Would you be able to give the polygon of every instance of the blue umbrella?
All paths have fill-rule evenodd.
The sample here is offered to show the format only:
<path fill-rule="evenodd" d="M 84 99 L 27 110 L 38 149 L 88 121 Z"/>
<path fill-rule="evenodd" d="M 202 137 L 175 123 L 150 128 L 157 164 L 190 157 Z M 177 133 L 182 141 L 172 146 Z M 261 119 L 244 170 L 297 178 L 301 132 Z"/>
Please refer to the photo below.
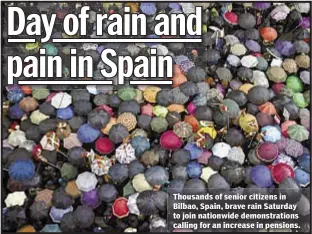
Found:
<path fill-rule="evenodd" d="M 310 183 L 310 174 L 307 172 L 298 167 L 297 168 L 296 167 L 294 171 L 295 173 L 295 178 L 294 178 L 297 184 L 298 184 L 302 187 L 305 187 L 309 185 Z"/>
<path fill-rule="evenodd" d="M 179 3 L 169 3 L 168 7 L 169 5 L 169 8 L 174 9 L 180 9 L 181 7 Z"/>
<path fill-rule="evenodd" d="M 48 224 L 44 226 L 44 228 L 39 232 L 62 232 L 62 231 L 59 226 L 58 224 Z"/>
<path fill-rule="evenodd" d="M 18 103 L 14 105 L 10 107 L 9 106 L 8 112 L 7 114 L 10 119 L 18 119 L 18 120 L 22 118 L 22 117 L 25 113 L 20 107 Z"/>
<path fill-rule="evenodd" d="M 100 134 L 100 130 L 96 129 L 95 129 L 88 124 L 85 124 L 79 127 L 77 134 L 78 134 L 78 139 L 83 143 L 90 143 L 94 141 L 98 138 Z"/>
<path fill-rule="evenodd" d="M 303 155 L 297 158 L 298 163 L 301 168 L 307 172 L 310 172 L 310 155 L 308 154 L 303 154 Z"/>
<path fill-rule="evenodd" d="M 35 174 L 35 166 L 33 162 L 31 160 L 27 159 L 19 159 L 21 160 L 17 160 L 10 165 L 9 170 L 9 174 L 10 178 L 16 181 L 23 181 L 31 179 Z"/>
<path fill-rule="evenodd" d="M 270 170 L 267 166 L 263 165 L 255 165 L 251 170 L 251 174 L 250 172 L 251 179 L 255 185 L 256 183 L 256 185 L 261 188 L 265 188 L 269 187 L 273 185 L 273 181 Z"/>
<path fill-rule="evenodd" d="M 286 56 L 290 56 L 296 53 L 296 49 L 292 42 L 288 41 L 278 40 L 275 45 L 275 49 L 282 55 Z"/>
<path fill-rule="evenodd" d="M 189 177 L 194 179 L 195 178 L 200 178 L 202 172 L 202 168 L 201 164 L 196 161 L 192 161 L 188 163 L 186 167 L 186 170 Z"/>
<path fill-rule="evenodd" d="M 191 160 L 199 158 L 200 156 L 203 152 L 203 150 L 195 144 L 191 143 L 187 143 L 184 148 L 184 149 L 189 151 L 191 155 Z"/>
<path fill-rule="evenodd" d="M 131 144 L 134 149 L 135 149 L 135 152 L 136 156 L 140 156 L 143 153 L 150 148 L 150 144 L 148 139 L 142 136 L 137 136 L 135 137 L 131 140 Z"/>
<path fill-rule="evenodd" d="M 69 107 L 58 109 L 57 108 L 56 114 L 57 118 L 63 119 L 64 120 L 68 120 L 72 118 L 73 118 L 74 114 L 74 111 L 72 107 L 70 105 Z"/>
<path fill-rule="evenodd" d="M 189 61 L 189 58 L 187 56 L 183 55 L 179 55 L 174 58 L 175 63 L 179 65 L 183 62 L 185 61 Z"/>
<path fill-rule="evenodd" d="M 156 7 L 156 3 L 141 3 L 140 8 L 143 13 L 147 15 L 151 15 L 155 14 L 157 9 Z"/>
<path fill-rule="evenodd" d="M 49 214 L 54 223 L 60 223 L 62 219 L 65 214 L 74 211 L 73 206 L 69 206 L 69 207 L 65 209 L 62 209 L 56 208 L 54 205 L 51 209 Z"/>
<path fill-rule="evenodd" d="M 23 91 L 20 89 L 18 85 L 13 85 L 7 88 L 8 91 L 7 96 L 8 100 L 12 103 L 17 103 L 21 100 L 23 99 L 24 95 Z"/>
<path fill-rule="evenodd" d="M 262 127 L 260 131 L 264 133 L 264 138 L 263 136 L 264 141 L 269 142 L 275 143 L 276 142 L 280 140 L 281 140 L 281 131 L 279 127 L 275 126 L 267 125 L 269 126 Z"/>

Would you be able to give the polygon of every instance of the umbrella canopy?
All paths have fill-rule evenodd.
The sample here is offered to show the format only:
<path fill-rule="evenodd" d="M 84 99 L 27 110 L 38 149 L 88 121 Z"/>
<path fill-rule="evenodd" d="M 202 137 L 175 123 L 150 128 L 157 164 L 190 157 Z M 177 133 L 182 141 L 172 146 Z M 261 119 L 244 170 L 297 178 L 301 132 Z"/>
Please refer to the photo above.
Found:
<path fill-rule="evenodd" d="M 143 173 L 145 170 L 145 168 L 143 164 L 138 160 L 136 160 L 132 161 L 128 166 L 129 172 L 129 177 L 132 178 L 136 175 L 140 173 Z"/>
<path fill-rule="evenodd" d="M 68 150 L 69 150 L 75 147 L 80 147 L 82 146 L 82 142 L 78 139 L 78 135 L 75 133 L 70 133 L 68 137 L 66 137 L 63 141 L 63 147 Z"/>
<path fill-rule="evenodd" d="M 73 213 L 73 220 L 76 226 L 80 228 L 87 228 L 91 226 L 94 223 L 95 215 L 91 207 L 90 207 L 83 205 L 79 205 Z"/>
<path fill-rule="evenodd" d="M 59 226 L 58 224 L 47 224 L 47 226 L 46 224 L 42 230 L 41 228 L 41 232 L 55 232 L 53 233 L 58 232 L 62 232 L 62 231 Z"/>
<path fill-rule="evenodd" d="M 270 170 L 267 166 L 261 165 L 255 165 L 251 170 L 251 179 L 255 185 L 256 183 L 256 185 L 261 188 L 265 188 L 270 187 L 273 183 L 273 181 Z"/>
<path fill-rule="evenodd" d="M 26 192 L 19 191 L 12 193 L 8 194 L 5 200 L 4 200 L 6 207 L 23 206 L 24 203 L 27 198 L 27 197 L 25 193 Z"/>
<path fill-rule="evenodd" d="M 54 223 L 60 223 L 62 219 L 65 214 L 73 211 L 74 210 L 72 206 L 66 207 L 68 208 L 64 209 L 57 208 L 53 206 L 50 210 L 50 213 L 49 214 Z"/>
<path fill-rule="evenodd" d="M 191 136 L 193 132 L 193 129 L 191 125 L 190 124 L 183 121 L 181 121 L 176 123 L 175 123 L 173 127 L 173 132 L 178 136 L 181 138 L 187 138 Z"/>
<path fill-rule="evenodd" d="M 107 174 L 108 174 L 109 170 L 109 169 L 112 165 L 113 164 L 113 160 L 105 156 L 100 156 L 102 157 L 95 157 L 92 161 L 90 167 L 91 165 L 91 170 L 95 175 L 100 176 Z"/>
<path fill-rule="evenodd" d="M 55 208 L 64 209 L 65 209 L 74 204 L 74 200 L 69 196 L 66 193 L 65 189 L 63 188 L 59 188 L 53 192 L 52 200 L 52 204 L 53 204 Z"/>
<path fill-rule="evenodd" d="M 277 163 L 271 167 L 271 171 L 272 177 L 275 183 L 279 184 L 280 183 L 285 179 L 288 177 L 293 178 L 295 177 L 294 171 L 292 167 L 285 163 Z"/>
<path fill-rule="evenodd" d="M 114 202 L 112 207 L 113 215 L 117 217 L 118 218 L 124 218 L 128 216 L 129 215 L 129 211 L 127 203 L 128 203 L 128 201 L 127 199 L 123 197 L 118 197 Z"/>
<path fill-rule="evenodd" d="M 101 137 L 97 139 L 95 143 L 95 147 L 98 152 L 102 154 L 108 154 L 112 153 L 115 149 L 115 146 L 113 142 L 108 138 L 104 137 Z"/>
<path fill-rule="evenodd" d="M 213 146 L 211 150 L 214 156 L 221 157 L 219 158 L 224 158 L 228 157 L 228 155 L 231 149 L 231 146 L 228 144 L 223 142 L 219 142 L 217 143 Z"/>
<path fill-rule="evenodd" d="M 8 138 L 8 144 L 9 144 L 15 147 L 18 146 L 22 145 L 26 140 L 26 136 L 25 132 L 24 132 L 20 130 L 16 130 L 12 132 L 11 132 Z"/>
<path fill-rule="evenodd" d="M 24 116 L 25 112 L 23 110 L 19 105 L 20 104 L 16 104 L 14 105 L 13 105 L 8 108 L 7 115 L 10 119 L 20 119 Z"/>
<path fill-rule="evenodd" d="M 87 192 L 95 188 L 98 182 L 97 178 L 96 177 L 93 173 L 86 171 L 80 174 L 79 174 L 76 180 L 77 187 L 82 191 L 85 192 Z"/>
<path fill-rule="evenodd" d="M 304 126 L 297 124 L 296 124 L 289 126 L 287 129 L 287 133 L 291 139 L 296 140 L 300 142 L 304 141 L 309 139 L 309 132 Z"/>
<path fill-rule="evenodd" d="M 154 150 L 148 150 L 146 151 L 141 155 L 140 160 L 145 166 L 151 166 L 155 165 L 159 163 L 159 154 Z"/>
<path fill-rule="evenodd" d="M 127 100 L 131 100 L 132 99 L 136 96 L 136 92 L 134 88 L 130 86 L 123 86 L 118 89 L 118 93 L 117 93 L 119 98 L 125 101 Z"/>
<path fill-rule="evenodd" d="M 131 144 L 132 146 L 135 150 L 135 154 L 136 156 L 140 156 L 143 153 L 150 148 L 150 144 L 148 139 L 145 137 L 141 136 L 137 136 L 135 137 L 131 140 Z"/>
<path fill-rule="evenodd" d="M 265 102 L 265 103 L 259 106 L 258 107 L 259 110 L 263 113 L 270 115 L 276 115 L 277 113 L 275 106 L 270 102 Z"/>
<path fill-rule="evenodd" d="M 30 119 L 33 124 L 37 124 L 38 125 L 44 120 L 48 119 L 50 117 L 42 113 L 38 110 L 35 111 L 33 111 L 30 116 Z"/>
<path fill-rule="evenodd" d="M 88 115 L 88 122 L 92 127 L 96 129 L 100 129 L 105 127 L 109 121 L 110 117 L 110 114 L 106 111 L 103 109 L 97 109 L 99 108 L 92 110 Z"/>
<path fill-rule="evenodd" d="M 156 100 L 157 94 L 160 90 L 161 92 L 161 88 L 154 86 L 150 86 L 145 89 L 144 88 L 143 96 L 146 101 L 152 103 L 156 103 Z"/>
<path fill-rule="evenodd" d="M 39 105 L 37 101 L 37 100 L 32 97 L 24 97 L 19 103 L 20 108 L 27 113 L 31 112 L 32 111 L 36 110 Z"/>
<path fill-rule="evenodd" d="M 107 203 L 114 201 L 118 195 L 118 192 L 116 188 L 113 184 L 105 184 L 100 187 L 98 192 L 100 200 Z"/>
<path fill-rule="evenodd" d="M 202 172 L 202 168 L 201 164 L 195 161 L 192 161 L 187 164 L 186 169 L 187 173 L 190 178 L 199 178 Z"/>
<path fill-rule="evenodd" d="M 135 151 L 135 150 L 131 144 L 127 143 L 123 144 L 122 144 L 116 149 L 115 154 L 115 156 L 118 162 L 122 164 L 128 164 L 135 160 L 136 160 Z"/>
<path fill-rule="evenodd" d="M 261 27 L 260 34 L 262 38 L 263 38 L 264 42 L 270 42 L 274 41 L 277 37 L 278 36 L 277 32 L 274 28 L 270 27 L 263 27 L 262 29 Z"/>
<path fill-rule="evenodd" d="M 127 165 L 122 164 L 118 163 L 117 163 L 110 167 L 109 172 L 110 173 L 108 173 L 112 181 L 119 184 L 123 183 L 129 176 L 128 173 L 128 169 Z"/>
<path fill-rule="evenodd" d="M 126 127 L 128 131 L 132 131 L 136 126 L 137 122 L 135 115 L 129 112 L 126 112 L 122 113 L 122 114 L 118 116 L 117 120 L 117 124 L 121 124 L 125 126 Z"/>
<path fill-rule="evenodd" d="M 49 209 L 50 209 L 46 204 L 45 202 L 40 201 L 38 202 L 33 202 L 29 209 L 30 211 L 30 217 L 35 220 L 40 221 L 38 220 L 42 220 L 48 217 Z"/>
<path fill-rule="evenodd" d="M 207 183 L 208 183 L 209 180 L 212 175 L 218 173 L 215 171 L 210 167 L 205 167 L 201 169 L 201 173 L 200 178 Z"/>
<path fill-rule="evenodd" d="M 272 142 L 274 143 L 280 140 L 281 140 L 281 131 L 279 127 L 277 126 L 273 126 L 269 125 L 261 128 L 261 132 L 264 134 L 263 139 L 267 142 Z"/>
<path fill-rule="evenodd" d="M 189 162 L 191 158 L 191 154 L 189 150 L 183 149 L 179 149 L 174 151 L 171 158 L 171 162 L 174 164 L 183 165 L 185 166 Z"/>
<path fill-rule="evenodd" d="M 120 143 L 126 138 L 129 136 L 129 133 L 127 129 L 124 125 L 120 124 L 116 124 L 112 126 L 109 132 L 109 136 L 110 140 L 111 140 L 116 144 Z"/>
<path fill-rule="evenodd" d="M 57 109 L 65 108 L 69 106 L 72 102 L 72 96 L 65 92 L 59 92 L 52 97 L 51 101 L 51 105 Z"/>
<path fill-rule="evenodd" d="M 40 201 L 45 202 L 48 207 L 51 207 L 52 205 L 52 201 L 53 191 L 49 189 L 45 189 L 40 191 L 36 194 L 35 201 L 39 202 Z"/>
<path fill-rule="evenodd" d="M 190 152 L 191 160 L 196 159 L 198 159 L 203 152 L 203 149 L 198 146 L 194 143 L 187 143 L 184 147 L 184 149 L 189 151 Z"/>
<path fill-rule="evenodd" d="M 60 170 L 62 178 L 64 178 L 66 180 L 70 180 L 76 178 L 77 174 L 78 174 L 78 170 L 77 167 L 76 167 L 69 163 L 64 163 L 61 168 Z"/>
<path fill-rule="evenodd" d="M 268 68 L 267 72 L 266 73 L 269 79 L 270 80 L 277 83 L 284 82 L 286 81 L 287 75 L 283 68 L 275 66 L 273 67 Z"/>
<path fill-rule="evenodd" d="M 244 14 L 240 14 L 238 18 L 238 22 L 239 26 L 245 29 L 250 29 L 255 27 L 256 23 L 256 19 L 254 15 L 249 13 L 242 13 Z"/>
<path fill-rule="evenodd" d="M 19 159 L 12 163 L 9 168 L 9 176 L 14 180 L 19 181 L 23 181 L 31 179 L 35 174 L 35 166 L 33 162 L 31 160 L 27 159 Z"/>
<path fill-rule="evenodd" d="M 60 140 L 57 136 L 55 132 L 47 132 L 42 138 L 40 142 L 41 145 L 44 150 L 52 151 L 57 150 L 59 149 L 60 145 Z"/>
<path fill-rule="evenodd" d="M 262 143 L 257 147 L 256 152 L 257 158 L 261 160 L 262 161 L 266 162 L 270 162 L 274 161 L 277 157 L 279 152 L 278 149 L 277 145 L 273 143 L 269 142 L 266 142 Z"/>
<path fill-rule="evenodd" d="M 148 190 L 152 190 L 152 185 L 147 182 L 143 173 L 138 173 L 140 174 L 135 175 L 132 181 L 133 188 L 138 192 L 142 192 Z"/>
<path fill-rule="evenodd" d="M 79 127 L 77 134 L 78 135 L 78 139 L 83 143 L 88 143 L 92 142 L 96 140 L 100 134 L 100 132 L 99 130 L 92 127 L 91 125 L 87 124 L 83 124 L 83 125 Z"/>
<path fill-rule="evenodd" d="M 89 206 L 94 209 L 98 207 L 101 204 L 98 189 L 96 188 L 87 192 L 84 192 L 81 197 L 81 202 L 84 206 L 85 205 Z"/>
<path fill-rule="evenodd" d="M 145 171 L 144 175 L 147 182 L 152 185 L 162 185 L 167 182 L 169 178 L 169 174 L 164 167 L 158 166 L 154 166 L 149 168 Z"/>
<path fill-rule="evenodd" d="M 155 132 L 160 133 L 161 133 L 167 130 L 168 126 L 168 123 L 165 118 L 159 117 L 154 117 L 151 121 L 150 125 L 152 130 Z"/>
<path fill-rule="evenodd" d="M 232 161 L 237 162 L 242 165 L 243 164 L 245 160 L 245 156 L 244 152 L 241 147 L 232 147 L 229 152 L 228 157 L 228 159 Z"/>

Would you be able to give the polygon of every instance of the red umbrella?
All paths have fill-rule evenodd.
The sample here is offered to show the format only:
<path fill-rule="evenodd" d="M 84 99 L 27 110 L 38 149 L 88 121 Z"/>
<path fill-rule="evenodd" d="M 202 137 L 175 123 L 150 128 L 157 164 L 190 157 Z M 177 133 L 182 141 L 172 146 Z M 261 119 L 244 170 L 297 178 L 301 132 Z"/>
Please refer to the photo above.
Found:
<path fill-rule="evenodd" d="M 104 110 L 109 113 L 110 116 L 113 116 L 113 109 L 110 107 L 104 104 L 99 105 L 96 109 L 100 110 Z"/>
<path fill-rule="evenodd" d="M 95 143 L 95 147 L 98 152 L 102 154 L 109 154 L 115 149 L 115 145 L 114 144 L 109 138 L 105 137 L 101 137 L 97 139 Z"/>
<path fill-rule="evenodd" d="M 223 17 L 227 23 L 231 24 L 232 25 L 237 25 L 238 23 L 238 16 L 233 12 L 225 12 L 223 15 Z"/>
<path fill-rule="evenodd" d="M 128 201 L 127 199 L 123 197 L 118 197 L 114 202 L 112 207 L 113 215 L 114 215 L 118 218 L 123 218 L 128 216 L 129 215 L 129 211 L 127 203 L 128 203 Z"/>
<path fill-rule="evenodd" d="M 288 127 L 292 126 L 293 125 L 297 124 L 296 121 L 288 120 L 286 121 L 281 124 L 281 128 L 282 134 L 286 137 L 288 137 L 288 132 L 287 134 Z"/>
<path fill-rule="evenodd" d="M 277 163 L 277 164 L 271 167 L 271 172 L 273 180 L 278 184 L 282 182 L 282 181 L 288 177 L 294 178 L 295 174 L 294 175 L 294 171 L 292 167 L 285 163 Z"/>
<path fill-rule="evenodd" d="M 160 144 L 164 149 L 173 150 L 178 149 L 182 146 L 183 142 L 174 132 L 170 130 L 163 133 L 160 138 Z"/>

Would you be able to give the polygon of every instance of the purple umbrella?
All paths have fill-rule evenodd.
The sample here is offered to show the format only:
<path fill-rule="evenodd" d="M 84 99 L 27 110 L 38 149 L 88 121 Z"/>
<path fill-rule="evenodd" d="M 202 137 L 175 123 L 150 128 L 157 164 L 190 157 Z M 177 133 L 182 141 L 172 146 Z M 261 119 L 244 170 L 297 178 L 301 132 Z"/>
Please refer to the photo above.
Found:
<path fill-rule="evenodd" d="M 181 8 L 179 7 L 181 7 L 179 3 L 169 3 L 168 7 L 169 5 L 169 8 L 173 9 L 177 9 L 177 10 Z"/>
<path fill-rule="evenodd" d="M 275 45 L 275 48 L 281 55 L 288 56 L 294 55 L 296 53 L 296 49 L 292 42 L 288 41 L 278 40 Z"/>
<path fill-rule="evenodd" d="M 192 161 L 187 164 L 186 170 L 189 177 L 194 179 L 195 178 L 199 178 L 201 176 L 202 172 L 202 168 L 201 164 L 195 161 Z"/>
<path fill-rule="evenodd" d="M 256 184 L 259 187 L 264 188 L 271 187 L 269 186 L 273 185 L 273 181 L 270 170 L 267 166 L 261 165 L 257 165 L 252 168 L 250 176 L 251 176 L 251 179 L 255 185 Z"/>
<path fill-rule="evenodd" d="M 253 40 L 247 40 L 245 43 L 246 47 L 251 51 L 254 52 L 259 52 L 261 51 L 261 47 L 258 42 L 257 42 Z"/>
<path fill-rule="evenodd" d="M 255 9 L 262 10 L 268 9 L 271 5 L 271 3 L 261 2 L 256 2 L 252 3 L 252 4 Z"/>
<path fill-rule="evenodd" d="M 187 143 L 185 147 L 184 148 L 184 149 L 189 151 L 191 155 L 191 160 L 199 158 L 203 152 L 204 151 L 195 144 L 189 143 Z"/>
<path fill-rule="evenodd" d="M 65 214 L 73 211 L 73 207 L 71 206 L 67 207 L 69 208 L 63 209 L 59 209 L 53 206 L 51 209 L 49 214 L 54 223 L 60 223 L 62 219 Z"/>
<path fill-rule="evenodd" d="M 81 199 L 81 203 L 84 205 L 86 205 L 94 209 L 95 208 L 96 208 L 101 204 L 97 188 L 94 189 L 90 191 L 86 192 L 83 193 Z"/>
<path fill-rule="evenodd" d="M 147 3 L 141 3 L 140 8 L 143 13 L 147 15 L 151 15 L 155 14 L 157 9 L 156 7 L 156 3 L 149 3 L 145 2 Z"/>
<path fill-rule="evenodd" d="M 79 128 L 77 133 L 78 135 L 78 139 L 83 143 L 90 143 L 96 140 L 100 134 L 100 132 L 99 130 L 94 128 L 90 125 L 88 124 L 84 124 Z"/>
<path fill-rule="evenodd" d="M 10 119 L 17 119 L 17 120 L 22 118 L 25 113 L 20 107 L 18 103 L 14 105 L 10 107 L 9 106 L 8 112 L 7 114 Z"/>
<path fill-rule="evenodd" d="M 302 28 L 309 29 L 310 27 L 310 18 L 308 17 L 302 17 L 302 19 L 300 19 L 300 23 L 299 24 Z"/>

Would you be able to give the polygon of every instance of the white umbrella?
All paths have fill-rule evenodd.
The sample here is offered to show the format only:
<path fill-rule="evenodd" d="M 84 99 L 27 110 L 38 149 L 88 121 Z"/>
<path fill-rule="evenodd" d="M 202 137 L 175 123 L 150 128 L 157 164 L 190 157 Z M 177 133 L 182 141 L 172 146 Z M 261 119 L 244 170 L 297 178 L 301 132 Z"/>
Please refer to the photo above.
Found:
<path fill-rule="evenodd" d="M 76 180 L 77 188 L 78 186 L 79 190 L 84 191 L 82 192 L 87 192 L 95 188 L 98 182 L 97 178 L 96 178 L 95 174 L 94 174 L 90 172 L 86 171 L 80 174 L 79 174 Z"/>
<path fill-rule="evenodd" d="M 153 48 L 157 49 L 157 56 L 163 56 L 167 55 L 169 51 L 166 46 L 159 44 L 158 45 L 154 45 L 150 47 Z"/>
<path fill-rule="evenodd" d="M 290 8 L 287 6 L 283 4 L 284 5 L 279 5 L 272 10 L 270 14 L 271 17 L 277 21 L 285 20 L 290 12 Z"/>
<path fill-rule="evenodd" d="M 33 141 L 31 140 L 28 140 L 24 141 L 21 145 L 20 143 L 19 148 L 24 148 L 28 151 L 31 152 L 33 151 L 33 147 L 37 144 Z"/>
<path fill-rule="evenodd" d="M 23 144 L 27 139 L 26 140 L 26 136 L 25 132 L 24 132 L 20 130 L 16 130 L 12 132 L 11 132 L 8 138 L 8 143 L 13 146 L 15 147 Z"/>
<path fill-rule="evenodd" d="M 152 186 L 147 182 L 143 173 L 140 173 L 135 176 L 134 177 L 132 181 L 133 188 L 138 192 L 142 192 L 148 190 L 152 190 Z"/>
<path fill-rule="evenodd" d="M 63 140 L 63 144 L 64 148 L 68 149 L 68 150 L 74 147 L 78 147 L 82 146 L 82 143 L 78 138 L 76 133 L 70 133 L 70 135 L 68 137 Z"/>
<path fill-rule="evenodd" d="M 96 157 L 93 161 L 92 159 L 91 165 L 91 169 L 92 173 L 93 173 L 99 176 L 104 176 L 102 175 L 108 174 L 109 170 L 109 169 L 113 164 L 111 159 L 105 156 L 100 156 L 102 157 Z"/>
<path fill-rule="evenodd" d="M 18 206 L 22 206 L 24 203 L 27 197 L 24 191 L 19 191 L 17 192 L 16 192 L 8 194 L 8 195 L 5 200 L 6 207 Z"/>
<path fill-rule="evenodd" d="M 33 124 L 39 125 L 42 121 L 50 118 L 49 116 L 42 113 L 38 110 L 35 111 L 34 110 L 30 116 L 30 119 Z"/>
<path fill-rule="evenodd" d="M 255 86 L 263 86 L 267 88 L 269 88 L 269 82 L 264 72 L 258 70 L 254 70 L 253 72 L 252 81 Z"/>
<path fill-rule="evenodd" d="M 231 150 L 231 146 L 228 144 L 223 142 L 219 142 L 217 143 L 213 146 L 211 150 L 212 150 L 213 155 L 221 158 L 225 158 L 228 157 L 229 151 Z"/>
<path fill-rule="evenodd" d="M 96 95 L 100 93 L 100 91 L 98 90 L 96 85 L 87 85 L 86 88 L 90 94 Z"/>
<path fill-rule="evenodd" d="M 183 3 L 181 2 L 180 4 L 182 7 L 184 13 L 188 15 L 194 13 L 195 13 L 195 5 L 194 7 L 193 3 Z"/>
<path fill-rule="evenodd" d="M 127 206 L 128 206 L 129 211 L 131 214 L 135 214 L 139 216 L 140 214 L 140 212 L 137 206 L 137 199 L 139 195 L 139 193 L 137 193 L 130 195 L 128 198 Z"/>
<path fill-rule="evenodd" d="M 58 149 L 60 145 L 60 141 L 55 132 L 49 132 L 45 134 L 40 141 L 40 143 L 44 150 L 53 151 L 57 150 Z"/>
<path fill-rule="evenodd" d="M 244 56 L 241 60 L 242 67 L 243 66 L 249 68 L 256 67 L 258 63 L 258 61 L 257 57 L 251 55 L 248 55 Z"/>
<path fill-rule="evenodd" d="M 206 182 L 207 184 L 209 179 L 213 174 L 214 174 L 218 173 L 215 171 L 210 167 L 205 167 L 203 168 L 202 169 L 202 173 L 200 177 L 200 178 Z"/>
<path fill-rule="evenodd" d="M 231 46 L 240 42 L 238 38 L 235 36 L 230 34 L 226 36 L 224 37 L 226 38 L 224 38 L 226 42 L 227 45 L 231 45 Z"/>
<path fill-rule="evenodd" d="M 115 152 L 115 156 L 117 161 L 122 164 L 128 164 L 135 160 L 136 160 L 135 154 L 135 150 L 132 146 L 131 144 L 127 143 L 125 144 L 123 144 L 118 147 Z"/>
<path fill-rule="evenodd" d="M 245 155 L 241 147 L 232 147 L 230 151 L 229 150 L 228 158 L 229 160 L 237 162 L 241 164 L 243 164 L 245 159 Z"/>
<path fill-rule="evenodd" d="M 52 97 L 51 101 L 51 105 L 58 109 L 63 108 L 65 108 L 69 106 L 72 102 L 72 96 L 65 92 L 60 92 L 58 93 Z"/>

